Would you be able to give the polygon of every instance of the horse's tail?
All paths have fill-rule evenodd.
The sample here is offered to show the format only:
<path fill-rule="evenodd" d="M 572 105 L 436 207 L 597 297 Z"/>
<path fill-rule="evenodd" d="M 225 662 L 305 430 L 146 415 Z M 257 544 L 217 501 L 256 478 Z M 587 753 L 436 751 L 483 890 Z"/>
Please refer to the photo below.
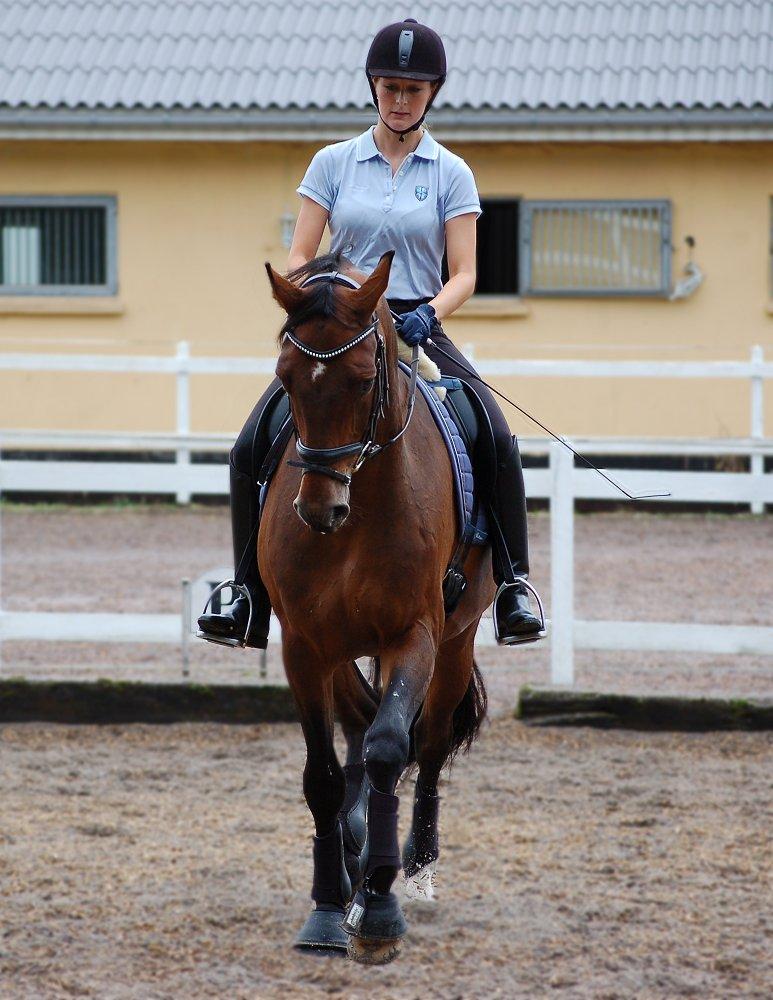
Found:
<path fill-rule="evenodd" d="M 461 701 L 455 709 L 452 722 L 453 729 L 451 745 L 447 761 L 452 761 L 458 752 L 468 752 L 478 735 L 487 711 L 487 695 L 482 675 L 473 658 L 473 669 L 467 689 Z"/>

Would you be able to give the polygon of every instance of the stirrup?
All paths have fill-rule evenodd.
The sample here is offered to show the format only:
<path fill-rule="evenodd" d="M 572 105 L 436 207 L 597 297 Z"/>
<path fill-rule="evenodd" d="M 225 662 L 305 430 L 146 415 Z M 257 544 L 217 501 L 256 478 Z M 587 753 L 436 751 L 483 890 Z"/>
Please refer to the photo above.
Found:
<path fill-rule="evenodd" d="M 200 627 L 196 633 L 196 637 L 212 643 L 233 647 L 245 648 L 247 639 L 250 634 L 250 630 L 253 618 L 253 600 L 247 587 L 231 579 L 222 583 L 212 590 L 201 614 L 205 615 L 216 595 L 226 588 L 232 589 L 248 600 L 249 612 L 244 638 L 231 638 L 213 633 L 204 632 Z"/>
<path fill-rule="evenodd" d="M 496 643 L 500 644 L 500 638 L 497 615 L 497 603 L 501 594 L 508 588 L 522 583 L 534 597 L 538 606 L 540 620 L 541 624 L 538 632 L 530 634 L 503 644 L 508 645 L 526 644 L 544 638 L 547 634 L 543 604 L 535 587 L 527 579 L 519 577 L 513 582 L 509 583 L 505 581 L 499 586 L 494 599 L 492 611 Z"/>

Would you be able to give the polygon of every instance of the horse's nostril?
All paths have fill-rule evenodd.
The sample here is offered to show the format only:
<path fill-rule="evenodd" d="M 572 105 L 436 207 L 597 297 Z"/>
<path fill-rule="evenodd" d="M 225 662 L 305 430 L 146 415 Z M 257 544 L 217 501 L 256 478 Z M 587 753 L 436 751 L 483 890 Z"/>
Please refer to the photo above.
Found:
<path fill-rule="evenodd" d="M 335 522 L 341 522 L 348 516 L 350 508 L 348 504 L 340 504 L 333 507 L 333 518 Z"/>

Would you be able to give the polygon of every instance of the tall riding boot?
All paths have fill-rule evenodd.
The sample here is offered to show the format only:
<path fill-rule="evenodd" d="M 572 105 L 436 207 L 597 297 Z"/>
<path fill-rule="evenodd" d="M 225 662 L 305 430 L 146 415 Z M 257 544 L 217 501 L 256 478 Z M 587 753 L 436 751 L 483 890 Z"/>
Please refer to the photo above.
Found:
<path fill-rule="evenodd" d="M 497 640 L 500 645 L 511 645 L 532 642 L 544 637 L 546 633 L 540 603 L 540 617 L 535 615 L 530 607 L 529 592 L 536 593 L 527 581 L 529 568 L 526 497 L 518 441 L 513 437 L 512 447 L 508 455 L 498 463 L 494 501 L 495 511 L 501 527 L 504 545 L 494 545 L 494 577 L 499 587 L 494 605 L 494 612 Z"/>
<path fill-rule="evenodd" d="M 260 577 L 257 559 L 257 539 L 260 509 L 257 488 L 251 477 L 240 472 L 230 463 L 230 495 L 235 574 L 233 582 L 247 589 L 250 598 L 240 593 L 232 603 L 219 611 L 209 611 L 198 617 L 199 637 L 227 645 L 246 646 L 265 649 L 267 645 L 271 605 L 269 597 Z M 252 607 L 252 618 L 247 636 L 247 629 L 250 616 L 250 600 Z"/>

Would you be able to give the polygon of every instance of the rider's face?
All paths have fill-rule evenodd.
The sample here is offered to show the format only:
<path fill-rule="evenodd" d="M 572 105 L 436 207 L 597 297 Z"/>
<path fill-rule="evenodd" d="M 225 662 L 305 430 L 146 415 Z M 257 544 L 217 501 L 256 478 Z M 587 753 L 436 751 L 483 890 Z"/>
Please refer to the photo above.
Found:
<path fill-rule="evenodd" d="M 421 118 L 431 97 L 435 84 L 425 81 L 387 77 L 373 77 L 380 115 L 390 126 L 398 131 L 411 125 Z"/>

